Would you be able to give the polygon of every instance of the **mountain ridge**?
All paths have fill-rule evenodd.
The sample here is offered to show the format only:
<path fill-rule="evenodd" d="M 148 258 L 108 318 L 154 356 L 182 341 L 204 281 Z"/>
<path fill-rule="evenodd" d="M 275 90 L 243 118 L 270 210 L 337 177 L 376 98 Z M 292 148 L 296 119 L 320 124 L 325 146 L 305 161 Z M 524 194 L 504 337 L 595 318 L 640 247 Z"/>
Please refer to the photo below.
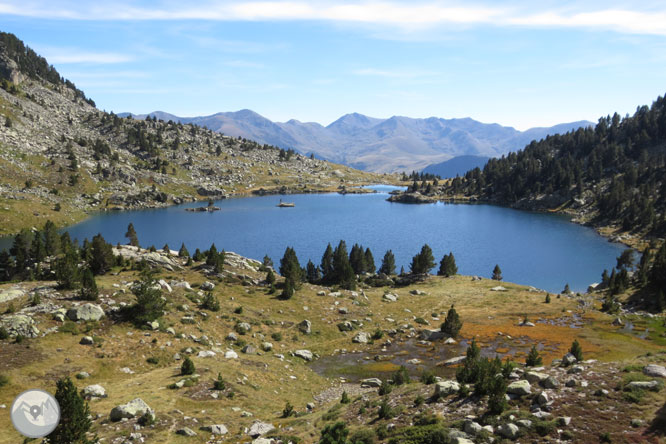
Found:
<path fill-rule="evenodd" d="M 403 116 L 392 116 L 388 118 L 377 118 L 354 112 L 345 114 L 326 126 L 316 122 L 303 122 L 293 119 L 283 122 L 274 122 L 249 109 L 242 109 L 237 111 L 221 112 L 206 116 L 183 117 L 157 110 L 147 114 L 119 113 L 120 117 L 131 116 L 137 119 L 144 119 L 149 116 L 181 123 L 193 123 L 235 137 L 246 138 L 287 149 L 291 148 L 305 155 L 313 154 L 320 158 L 375 172 L 391 172 L 421 170 L 431 164 L 442 162 L 461 155 L 496 157 L 521 149 L 534 140 L 592 125 L 590 121 L 578 121 L 559 124 L 551 127 L 537 127 L 522 131 L 495 123 L 483 123 L 469 117 L 446 119 L 438 117 L 414 118 Z"/>

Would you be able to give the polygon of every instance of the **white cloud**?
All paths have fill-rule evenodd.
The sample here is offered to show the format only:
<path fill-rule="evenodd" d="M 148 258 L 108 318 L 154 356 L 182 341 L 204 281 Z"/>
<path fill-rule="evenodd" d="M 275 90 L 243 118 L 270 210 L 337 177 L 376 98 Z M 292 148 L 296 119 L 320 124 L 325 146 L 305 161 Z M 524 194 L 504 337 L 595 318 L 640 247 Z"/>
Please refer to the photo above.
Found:
<path fill-rule="evenodd" d="M 411 78 L 424 77 L 437 76 L 439 73 L 428 71 L 406 70 L 405 71 L 399 70 L 387 70 L 372 68 L 365 68 L 361 69 L 353 70 L 353 74 L 360 76 L 370 76 L 390 78 Z"/>
<path fill-rule="evenodd" d="M 22 1 L 10 0 L 0 1 L 0 14 L 53 19 L 100 20 L 121 20 L 125 21 L 146 20 L 262 21 L 322 21 L 385 25 L 415 30 L 425 27 L 439 27 L 449 25 L 487 25 L 509 27 L 552 27 L 579 28 L 616 31 L 622 33 L 666 36 L 666 7 L 639 9 L 629 7 L 579 6 L 579 3 L 559 4 L 555 7 L 541 7 L 517 3 L 506 6 L 488 6 L 481 3 L 460 5 L 448 2 L 430 0 L 414 3 L 391 1 L 348 1 L 343 3 L 330 1 L 212 1 L 194 6 L 180 6 L 180 3 L 164 2 L 140 8 L 131 4 L 107 3 L 101 6 L 92 2 L 56 2 L 42 0 Z"/>
<path fill-rule="evenodd" d="M 40 52 L 48 59 L 50 63 L 57 64 L 115 64 L 128 62 L 134 59 L 132 56 L 118 53 L 92 52 L 71 48 L 40 48 Z"/>

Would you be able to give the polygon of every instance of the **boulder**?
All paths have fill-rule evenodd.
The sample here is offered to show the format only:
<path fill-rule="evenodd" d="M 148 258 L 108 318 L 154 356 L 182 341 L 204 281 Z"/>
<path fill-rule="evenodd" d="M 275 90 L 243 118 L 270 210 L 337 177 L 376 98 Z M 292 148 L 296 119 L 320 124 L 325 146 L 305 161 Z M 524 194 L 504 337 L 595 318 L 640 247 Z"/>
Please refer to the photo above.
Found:
<path fill-rule="evenodd" d="M 466 420 L 463 426 L 463 429 L 465 433 L 475 436 L 483 430 L 482 426 L 476 422 L 471 420 Z"/>
<path fill-rule="evenodd" d="M 98 384 L 90 385 L 86 387 L 82 390 L 82 394 L 84 398 L 90 398 L 94 397 L 99 398 L 106 398 L 107 396 L 105 388 Z"/>
<path fill-rule="evenodd" d="M 224 355 L 225 359 L 238 359 L 238 355 L 235 351 L 231 350 L 227 350 Z"/>
<path fill-rule="evenodd" d="M 206 350 L 203 350 L 198 352 L 197 357 L 202 358 L 208 358 L 213 357 L 217 354 L 216 353 L 210 350 L 204 351 Z"/>
<path fill-rule="evenodd" d="M 255 421 L 251 426 L 247 434 L 252 437 L 256 438 L 269 432 L 275 429 L 275 428 L 272 424 L 259 421 Z"/>
<path fill-rule="evenodd" d="M 352 331 L 354 327 L 353 328 L 353 324 L 349 321 L 343 321 L 345 322 L 338 323 L 337 326 L 339 330 L 339 331 L 343 332 L 348 331 Z"/>
<path fill-rule="evenodd" d="M 15 299 L 25 296 L 25 291 L 21 289 L 14 288 L 8 289 L 0 290 L 0 303 L 8 302 Z"/>
<path fill-rule="evenodd" d="M 294 352 L 294 356 L 304 359 L 306 361 L 312 361 L 313 357 L 313 355 L 311 351 L 307 350 L 297 350 Z"/>
<path fill-rule="evenodd" d="M 654 364 L 649 364 L 643 368 L 643 373 L 648 376 L 653 377 L 655 377 L 666 378 L 666 367 Z"/>
<path fill-rule="evenodd" d="M 367 344 L 369 340 L 370 336 L 367 332 L 359 332 L 353 337 L 352 342 L 354 343 Z"/>
<path fill-rule="evenodd" d="M 147 413 L 148 413 L 154 416 L 154 412 L 141 398 L 137 398 L 125 404 L 117 406 L 112 409 L 110 415 L 111 421 L 118 421 L 124 418 L 130 418 L 139 417 Z"/>
<path fill-rule="evenodd" d="M 90 336 L 83 336 L 80 341 L 79 343 L 82 345 L 92 345 L 94 342 L 93 338 Z"/>
<path fill-rule="evenodd" d="M 249 345 L 245 345 L 241 350 L 242 353 L 249 354 L 256 354 L 257 349 L 253 346 L 248 344 Z"/>
<path fill-rule="evenodd" d="M 240 333 L 247 333 L 251 330 L 251 326 L 249 323 L 245 322 L 241 322 L 236 325 L 236 330 Z"/>
<path fill-rule="evenodd" d="M 202 284 L 201 284 L 200 288 L 205 291 L 211 291 L 215 288 L 215 284 L 211 282 L 207 281 Z"/>
<path fill-rule="evenodd" d="M 222 424 L 216 424 L 212 425 L 206 426 L 201 427 L 201 430 L 204 431 L 211 433 L 214 435 L 224 435 L 228 433 L 228 430 L 226 426 Z"/>
<path fill-rule="evenodd" d="M 550 389 L 555 389 L 559 387 L 559 382 L 555 377 L 551 376 L 550 376 L 544 380 L 542 384 L 545 388 Z"/>
<path fill-rule="evenodd" d="M 550 400 L 548 394 L 545 392 L 540 392 L 538 396 L 536 398 L 536 402 L 539 406 L 543 406 L 547 404 Z"/>
<path fill-rule="evenodd" d="M 509 439 L 513 439 L 517 438 L 519 433 L 519 429 L 517 425 L 510 423 L 500 425 L 497 429 L 497 433 L 502 436 Z"/>
<path fill-rule="evenodd" d="M 537 372 L 535 371 L 525 372 L 525 379 L 526 379 L 532 384 L 538 384 L 546 380 L 549 376 L 548 374 Z"/>
<path fill-rule="evenodd" d="M 184 436 L 192 437 L 198 435 L 193 430 L 187 427 L 183 427 L 183 428 L 177 430 L 176 433 L 177 434 Z"/>
<path fill-rule="evenodd" d="M 420 339 L 428 341 L 433 341 L 441 339 L 447 336 L 446 334 L 442 332 L 438 329 L 424 329 L 419 332 Z"/>
<path fill-rule="evenodd" d="M 232 341 L 233 342 L 237 341 L 238 338 L 236 334 L 237 333 L 231 332 L 226 336 L 226 340 L 228 341 Z"/>
<path fill-rule="evenodd" d="M 524 420 L 520 420 L 516 421 L 516 425 L 520 426 L 518 427 L 528 428 L 528 429 L 532 427 L 532 422 L 531 420 L 523 419 Z"/>
<path fill-rule="evenodd" d="M 349 312 L 348 308 L 344 307 L 340 307 L 338 310 L 338 313 L 341 314 L 348 314 Z"/>
<path fill-rule="evenodd" d="M 571 353 L 567 353 L 562 359 L 561 364 L 563 366 L 568 366 L 576 363 L 577 361 L 576 357 L 572 354 Z"/>
<path fill-rule="evenodd" d="M 304 334 L 311 334 L 311 325 L 312 325 L 310 321 L 306 319 L 306 320 L 301 321 L 297 326 L 300 332 Z"/>
<path fill-rule="evenodd" d="M 260 438 L 257 438 L 252 441 L 252 444 L 276 444 L 276 441 L 272 439 L 259 437 Z"/>
<path fill-rule="evenodd" d="M 266 352 L 271 351 L 273 348 L 273 344 L 269 342 L 263 342 L 261 345 L 262 350 Z"/>
<path fill-rule="evenodd" d="M 192 290 L 191 285 L 186 281 L 171 281 L 171 285 L 175 288 L 183 288 L 187 290 Z"/>
<path fill-rule="evenodd" d="M 37 336 L 40 332 L 35 326 L 35 323 L 33 318 L 27 315 L 21 314 L 15 314 L 6 317 L 0 321 L 0 326 L 4 327 L 12 338 L 13 337 L 20 335 L 24 337 L 33 338 Z"/>
<path fill-rule="evenodd" d="M 380 387 L 382 383 L 381 379 L 375 378 L 367 378 L 369 379 L 365 379 L 361 380 L 361 387 L 364 388 L 371 388 Z"/>
<path fill-rule="evenodd" d="M 383 295 L 382 299 L 386 302 L 395 302 L 398 300 L 398 296 L 392 293 L 387 293 Z"/>
<path fill-rule="evenodd" d="M 457 393 L 460 389 L 460 385 L 457 381 L 451 380 L 436 382 L 435 385 L 435 396 L 440 397 L 446 396 Z"/>
<path fill-rule="evenodd" d="M 530 384 L 528 380 L 519 380 L 510 383 L 507 388 L 507 394 L 513 394 L 519 396 L 527 395 L 531 393 L 531 388 Z"/>
<path fill-rule="evenodd" d="M 170 293 L 172 292 L 172 288 L 171 287 L 166 281 L 161 279 L 161 280 L 158 281 L 159 286 L 163 289 Z"/>
<path fill-rule="evenodd" d="M 630 382 L 626 387 L 632 390 L 635 389 L 652 390 L 657 389 L 660 385 L 659 381 L 654 380 L 652 381 L 636 381 Z"/>
<path fill-rule="evenodd" d="M 155 331 L 159 329 L 159 322 L 155 321 L 150 322 L 149 320 L 146 324 L 151 330 Z"/>
<path fill-rule="evenodd" d="M 461 364 L 466 358 L 466 356 L 461 356 L 457 357 L 451 358 L 440 364 L 443 366 L 451 366 Z"/>
<path fill-rule="evenodd" d="M 451 440 L 451 444 L 474 444 L 474 441 L 473 441 L 468 438 L 467 438 L 459 436 L 457 437 L 453 437 Z"/>
<path fill-rule="evenodd" d="M 104 311 L 99 305 L 88 303 L 70 308 L 67 312 L 67 316 L 70 320 L 75 321 L 97 321 L 104 317 Z"/>
<path fill-rule="evenodd" d="M 496 291 L 503 292 L 508 290 L 505 287 L 501 286 L 497 286 L 492 288 L 491 287 L 490 291 Z"/>

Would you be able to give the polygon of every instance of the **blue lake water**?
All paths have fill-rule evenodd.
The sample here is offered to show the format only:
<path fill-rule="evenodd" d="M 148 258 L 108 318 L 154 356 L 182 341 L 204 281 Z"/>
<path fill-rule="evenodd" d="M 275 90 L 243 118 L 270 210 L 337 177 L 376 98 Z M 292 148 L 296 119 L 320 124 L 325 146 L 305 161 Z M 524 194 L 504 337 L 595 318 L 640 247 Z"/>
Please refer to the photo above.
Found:
<path fill-rule="evenodd" d="M 530 285 L 553 292 L 560 292 L 567 282 L 574 291 L 584 291 L 590 283 L 599 281 L 604 268 L 610 269 L 623 249 L 622 245 L 610 243 L 590 229 L 569 222 L 567 218 L 555 215 L 519 211 L 490 205 L 438 204 L 411 205 L 386 202 L 386 192 L 392 188 L 378 186 L 379 193 L 362 195 L 314 194 L 284 196 L 283 200 L 296 203 L 294 208 L 277 208 L 280 196 L 269 196 L 227 199 L 214 203 L 222 209 L 216 212 L 187 212 L 184 208 L 199 206 L 203 203 L 191 203 L 162 209 L 100 213 L 68 229 L 72 238 L 82 240 L 101 232 L 110 243 L 126 243 L 125 232 L 130 221 L 134 224 L 142 247 L 154 245 L 159 249 L 166 243 L 176 251 L 183 241 L 192 255 L 197 247 L 204 251 L 214 242 L 217 247 L 259 260 L 267 253 L 277 266 L 287 245 L 294 247 L 302 266 L 310 259 L 318 265 L 328 242 L 335 247 L 340 239 L 345 239 L 349 251 L 355 242 L 371 248 L 378 268 L 386 250 L 391 249 L 395 254 L 398 271 L 402 265 L 407 270 L 412 257 L 425 242 L 430 245 L 438 262 L 444 254 L 453 251 L 460 274 L 489 277 L 495 264 L 500 264 L 505 280 Z"/>

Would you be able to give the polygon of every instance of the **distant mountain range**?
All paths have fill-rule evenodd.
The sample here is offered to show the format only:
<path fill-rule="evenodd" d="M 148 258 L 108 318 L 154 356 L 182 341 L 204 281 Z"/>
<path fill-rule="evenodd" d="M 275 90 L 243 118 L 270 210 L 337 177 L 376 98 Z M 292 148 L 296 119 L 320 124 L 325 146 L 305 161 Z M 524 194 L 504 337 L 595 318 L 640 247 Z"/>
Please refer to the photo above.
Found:
<path fill-rule="evenodd" d="M 490 158 L 485 156 L 461 155 L 437 164 L 432 164 L 423 169 L 423 172 L 438 175 L 443 178 L 453 178 L 457 175 L 462 176 L 468 171 L 478 167 L 482 169 Z"/>
<path fill-rule="evenodd" d="M 293 120 L 285 122 L 273 122 L 249 109 L 235 112 L 224 112 L 202 117 L 181 117 L 159 111 L 148 114 L 159 119 L 195 124 L 235 137 L 241 137 L 284 148 L 292 148 L 304 154 L 313 154 L 317 157 L 369 171 L 382 172 L 419 171 L 431 164 L 441 162 L 457 156 L 468 155 L 495 157 L 523 148 L 533 140 L 539 140 L 550 134 L 563 133 L 582 126 L 590 126 L 592 122 L 583 121 L 561 124 L 546 128 L 533 128 L 523 132 L 496 124 L 485 124 L 469 118 L 453 119 L 432 118 L 420 119 L 396 116 L 386 119 L 373 118 L 357 113 L 347 114 L 327 126 Z M 137 115 L 121 112 L 120 117 L 130 116 L 143 120 L 147 114 Z"/>

